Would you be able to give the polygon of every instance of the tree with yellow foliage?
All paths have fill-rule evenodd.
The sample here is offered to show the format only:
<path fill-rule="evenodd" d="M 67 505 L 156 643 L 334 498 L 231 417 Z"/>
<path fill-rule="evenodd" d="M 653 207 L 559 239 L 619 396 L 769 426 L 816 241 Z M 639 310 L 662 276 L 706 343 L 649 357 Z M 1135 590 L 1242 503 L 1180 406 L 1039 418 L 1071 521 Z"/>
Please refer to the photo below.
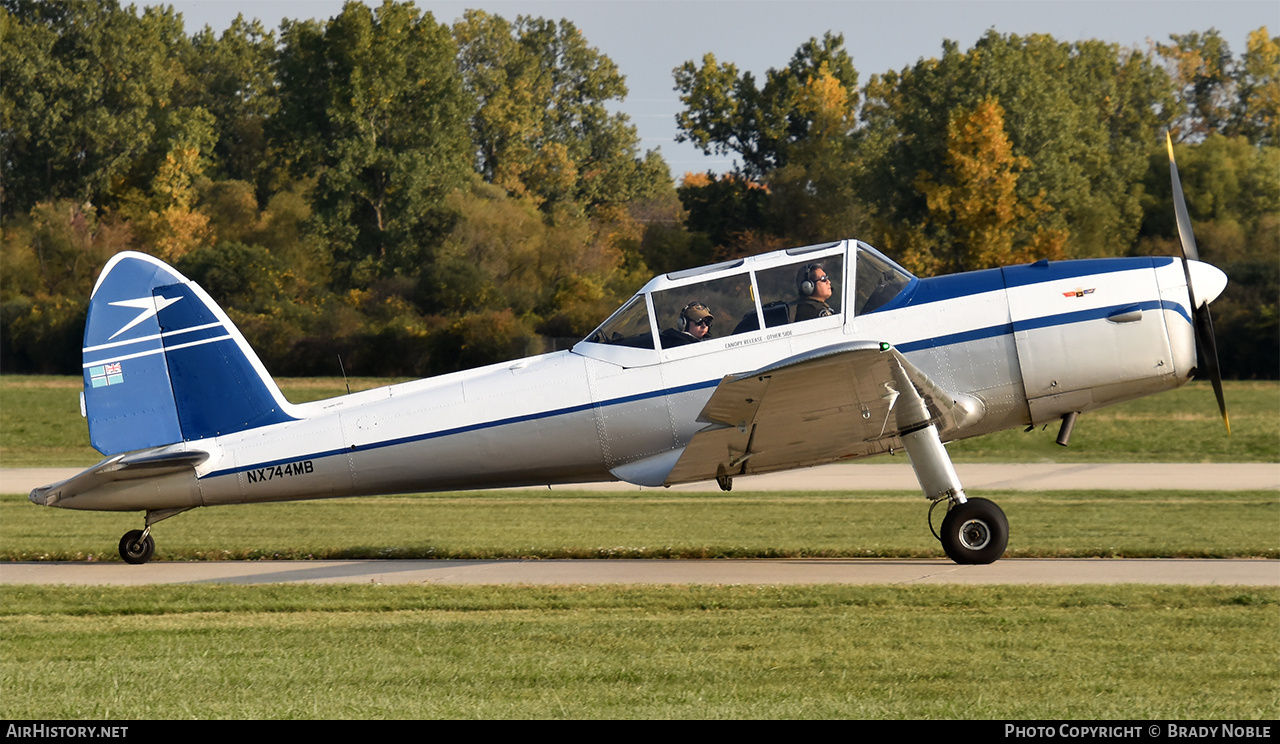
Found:
<path fill-rule="evenodd" d="M 1004 125 L 1005 111 L 994 98 L 985 98 L 972 110 L 955 110 L 949 119 L 944 173 L 941 180 L 921 170 L 913 186 L 926 197 L 929 219 L 939 226 L 938 234 L 948 237 L 925 255 L 919 245 L 912 262 L 929 273 L 972 270 L 1046 258 L 1061 258 L 1068 231 L 1047 227 L 1040 218 L 1052 211 L 1040 194 L 1030 199 L 1019 198 L 1017 187 L 1018 176 L 1030 166 L 1029 158 L 1015 155 Z"/>

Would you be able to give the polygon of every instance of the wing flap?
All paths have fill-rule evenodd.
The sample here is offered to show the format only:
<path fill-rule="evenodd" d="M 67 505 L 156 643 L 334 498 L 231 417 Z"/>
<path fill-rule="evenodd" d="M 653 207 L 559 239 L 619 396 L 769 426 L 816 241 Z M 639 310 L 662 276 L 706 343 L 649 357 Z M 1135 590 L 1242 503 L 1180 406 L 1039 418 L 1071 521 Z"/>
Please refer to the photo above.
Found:
<path fill-rule="evenodd" d="M 943 430 L 965 426 L 981 415 L 981 401 L 947 393 L 887 343 L 856 341 L 833 345 L 782 360 L 752 372 L 724 377 L 697 419 L 709 425 L 694 435 L 664 481 L 670 484 L 703 480 L 719 476 L 769 472 L 882 453 L 902 447 L 900 435 L 935 422 Z"/>

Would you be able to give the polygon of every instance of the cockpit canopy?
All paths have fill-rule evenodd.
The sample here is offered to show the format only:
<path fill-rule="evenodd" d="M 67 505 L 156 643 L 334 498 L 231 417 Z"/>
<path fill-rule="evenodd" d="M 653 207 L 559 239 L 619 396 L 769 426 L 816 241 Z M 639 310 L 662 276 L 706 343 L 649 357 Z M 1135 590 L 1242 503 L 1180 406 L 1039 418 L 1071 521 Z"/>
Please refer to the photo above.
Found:
<path fill-rule="evenodd" d="M 848 310 L 858 317 L 887 307 L 917 281 L 915 277 L 869 245 L 855 241 L 842 241 L 785 250 L 657 276 L 575 347 L 575 351 L 630 366 L 657 362 L 655 351 L 667 352 L 697 345 L 699 351 L 735 346 L 808 330 L 817 330 L 845 323 Z M 719 344 L 700 344 L 719 339 Z"/>

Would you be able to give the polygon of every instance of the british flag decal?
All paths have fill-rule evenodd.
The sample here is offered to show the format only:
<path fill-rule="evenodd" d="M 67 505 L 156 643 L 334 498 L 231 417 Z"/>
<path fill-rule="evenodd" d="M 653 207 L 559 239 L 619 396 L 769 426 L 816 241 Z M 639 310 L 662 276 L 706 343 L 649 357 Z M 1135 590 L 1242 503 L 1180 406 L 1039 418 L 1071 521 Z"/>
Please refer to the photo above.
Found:
<path fill-rule="evenodd" d="M 122 363 L 118 362 L 109 364 L 97 366 L 90 368 L 90 376 L 92 387 L 100 387 L 123 383 Z"/>

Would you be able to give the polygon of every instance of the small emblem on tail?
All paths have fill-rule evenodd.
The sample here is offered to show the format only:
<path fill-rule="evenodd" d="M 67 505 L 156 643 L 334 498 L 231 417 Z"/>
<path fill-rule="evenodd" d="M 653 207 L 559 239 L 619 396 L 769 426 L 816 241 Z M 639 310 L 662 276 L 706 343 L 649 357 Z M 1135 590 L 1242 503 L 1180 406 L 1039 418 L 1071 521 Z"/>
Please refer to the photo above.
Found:
<path fill-rule="evenodd" d="M 181 297 L 170 298 L 146 296 L 138 298 L 112 302 L 108 303 L 113 306 L 129 307 L 143 310 L 140 314 L 110 336 L 109 340 L 113 339 L 155 315 L 161 310 L 178 301 Z"/>
<path fill-rule="evenodd" d="M 121 363 L 110 364 L 91 367 L 89 371 L 91 384 L 94 388 L 117 384 L 122 384 L 124 381 Z"/>

